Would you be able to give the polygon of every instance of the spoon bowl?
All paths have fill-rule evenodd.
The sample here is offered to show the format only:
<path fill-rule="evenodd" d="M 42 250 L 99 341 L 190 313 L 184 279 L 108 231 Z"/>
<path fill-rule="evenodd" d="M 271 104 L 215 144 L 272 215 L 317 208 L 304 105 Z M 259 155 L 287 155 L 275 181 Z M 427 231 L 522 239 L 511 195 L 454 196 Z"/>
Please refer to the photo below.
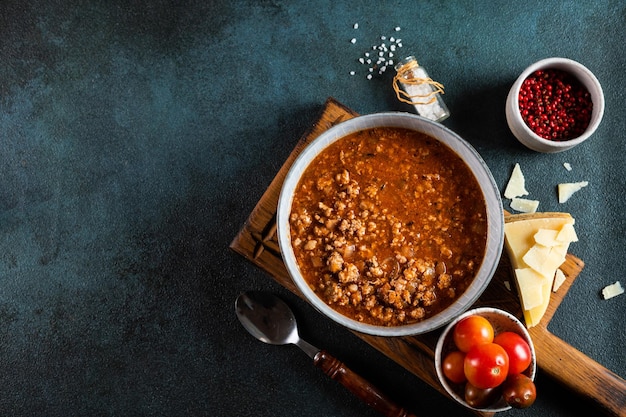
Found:
<path fill-rule="evenodd" d="M 274 296 L 263 293 L 259 293 L 248 292 L 240 295 L 236 300 L 235 308 L 237 316 L 246 330 L 259 340 L 265 343 L 276 345 L 281 345 L 294 343 L 298 337 L 297 328 L 297 324 L 293 313 L 286 303 Z"/>
<path fill-rule="evenodd" d="M 313 359 L 319 350 L 299 337 L 295 316 L 289 306 L 279 298 L 271 294 L 260 292 L 247 292 L 242 294 L 236 299 L 235 306 L 236 315 L 246 330 L 259 340 L 265 343 L 276 345 L 294 344 L 298 346 Z"/>

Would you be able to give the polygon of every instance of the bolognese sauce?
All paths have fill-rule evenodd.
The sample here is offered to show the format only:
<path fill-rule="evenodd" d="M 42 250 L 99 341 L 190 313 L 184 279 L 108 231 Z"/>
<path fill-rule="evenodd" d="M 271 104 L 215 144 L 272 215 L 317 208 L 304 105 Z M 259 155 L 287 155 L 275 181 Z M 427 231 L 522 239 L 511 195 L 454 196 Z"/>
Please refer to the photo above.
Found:
<path fill-rule="evenodd" d="M 385 127 L 358 131 L 336 141 L 319 154 L 306 169 L 295 191 L 289 220 L 292 246 L 301 272 L 313 291 L 330 306 L 342 314 L 361 322 L 377 325 L 392 326 L 414 323 L 436 314 L 454 302 L 470 285 L 482 262 L 487 240 L 487 222 L 486 205 L 479 185 L 469 167 L 453 150 L 430 136 L 409 129 Z"/>

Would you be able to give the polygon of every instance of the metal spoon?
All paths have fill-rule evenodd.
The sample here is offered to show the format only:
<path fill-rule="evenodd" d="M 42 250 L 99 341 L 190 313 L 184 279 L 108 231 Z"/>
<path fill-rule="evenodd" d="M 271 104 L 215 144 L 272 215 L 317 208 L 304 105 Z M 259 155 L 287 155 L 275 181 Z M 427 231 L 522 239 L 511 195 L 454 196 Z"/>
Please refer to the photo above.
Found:
<path fill-rule="evenodd" d="M 295 316 L 286 303 L 272 294 L 260 292 L 245 292 L 236 299 L 235 306 L 236 314 L 242 324 L 250 334 L 265 343 L 276 345 L 294 344 L 299 347 L 313 359 L 315 365 L 321 369 L 324 373 L 342 384 L 354 394 L 376 410 L 388 417 L 416 417 L 397 405 L 369 382 L 348 368 L 340 361 L 328 353 L 313 346 L 299 337 Z"/>

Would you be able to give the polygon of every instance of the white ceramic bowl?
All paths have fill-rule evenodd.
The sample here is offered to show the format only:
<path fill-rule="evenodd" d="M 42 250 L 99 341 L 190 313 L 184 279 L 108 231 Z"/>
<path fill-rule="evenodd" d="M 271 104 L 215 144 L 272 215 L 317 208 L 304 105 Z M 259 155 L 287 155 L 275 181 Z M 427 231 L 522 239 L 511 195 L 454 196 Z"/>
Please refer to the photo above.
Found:
<path fill-rule="evenodd" d="M 413 114 L 397 112 L 390 112 L 360 116 L 338 124 L 320 135 L 297 157 L 285 178 L 279 199 L 277 213 L 277 231 L 280 248 L 286 268 L 302 295 L 319 311 L 336 322 L 352 330 L 364 333 L 381 336 L 399 336 L 420 334 L 441 327 L 468 309 L 477 300 L 489 283 L 498 266 L 504 239 L 504 221 L 502 204 L 498 188 L 487 166 L 477 152 L 464 140 L 443 125 Z M 488 230 L 485 257 L 477 274 L 468 289 L 450 306 L 442 312 L 415 324 L 389 327 L 366 324 L 347 317 L 337 312 L 316 295 L 301 274 L 291 245 L 289 220 L 294 191 L 300 180 L 301 175 L 313 159 L 329 145 L 349 134 L 366 129 L 385 126 L 407 128 L 427 134 L 445 144 L 459 155 L 471 169 L 480 185 L 487 207 Z"/>
<path fill-rule="evenodd" d="M 593 73 L 583 65 L 570 59 L 554 57 L 541 60 L 531 65 L 522 72 L 510 89 L 506 102 L 506 117 L 509 128 L 515 137 L 524 145 L 532 150 L 545 153 L 553 153 L 568 150 L 588 139 L 597 129 L 603 117 L 605 102 L 602 87 Z M 550 68 L 565 71 L 576 77 L 589 91 L 593 104 L 591 119 L 586 131 L 580 136 L 566 141 L 554 141 L 540 137 L 529 128 L 523 120 L 519 110 L 519 91 L 525 79 L 537 70 Z"/>
<path fill-rule="evenodd" d="M 443 373 L 442 364 L 446 355 L 456 349 L 453 339 L 453 330 L 455 325 L 464 318 L 473 315 L 478 315 L 486 318 L 493 326 L 495 335 L 505 331 L 511 331 L 521 335 L 529 345 L 531 350 L 531 364 L 524 374 L 534 380 L 536 372 L 536 355 L 533 342 L 525 326 L 513 315 L 503 310 L 489 307 L 484 307 L 470 310 L 459 316 L 447 326 L 441 334 L 438 340 L 435 351 L 435 367 L 440 382 L 449 395 L 453 397 L 456 401 L 468 408 L 475 410 L 490 412 L 498 412 L 507 410 L 512 408 L 502 399 L 489 407 L 480 409 L 471 407 L 465 400 L 461 385 L 450 383 Z"/>

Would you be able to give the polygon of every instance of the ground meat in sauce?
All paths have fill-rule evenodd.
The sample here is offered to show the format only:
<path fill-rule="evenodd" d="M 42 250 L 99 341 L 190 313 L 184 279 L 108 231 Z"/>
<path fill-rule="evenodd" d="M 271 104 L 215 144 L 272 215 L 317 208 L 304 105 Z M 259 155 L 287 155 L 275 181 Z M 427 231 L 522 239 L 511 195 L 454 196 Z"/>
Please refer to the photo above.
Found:
<path fill-rule="evenodd" d="M 417 322 L 435 314 L 448 306 L 464 292 L 475 276 L 484 256 L 487 230 L 486 206 L 477 181 L 465 163 L 449 148 L 427 135 L 401 128 L 377 128 L 357 132 L 339 140 L 322 152 L 308 167 L 296 189 L 290 219 L 292 245 L 302 274 L 312 289 L 328 304 L 340 313 L 362 322 L 378 325 L 393 326 Z"/>

